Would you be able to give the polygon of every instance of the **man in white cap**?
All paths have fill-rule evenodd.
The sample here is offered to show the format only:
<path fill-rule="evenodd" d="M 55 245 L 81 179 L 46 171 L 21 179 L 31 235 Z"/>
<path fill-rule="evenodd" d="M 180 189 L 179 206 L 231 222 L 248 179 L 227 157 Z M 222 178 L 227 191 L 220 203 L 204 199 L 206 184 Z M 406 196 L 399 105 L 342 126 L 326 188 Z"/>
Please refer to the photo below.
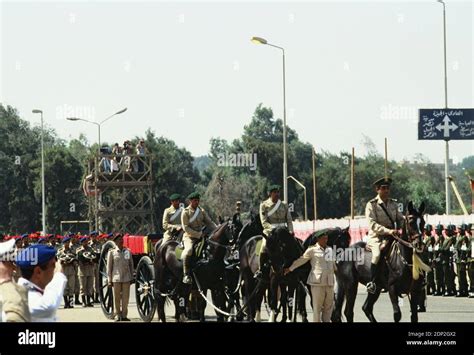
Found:
<path fill-rule="evenodd" d="M 15 239 L 11 239 L 6 242 L 0 243 L 0 322 L 30 322 L 30 313 L 28 307 L 28 302 L 27 289 L 17 284 L 13 279 L 13 275 L 15 268 L 14 261 L 16 250 L 15 243 Z"/>

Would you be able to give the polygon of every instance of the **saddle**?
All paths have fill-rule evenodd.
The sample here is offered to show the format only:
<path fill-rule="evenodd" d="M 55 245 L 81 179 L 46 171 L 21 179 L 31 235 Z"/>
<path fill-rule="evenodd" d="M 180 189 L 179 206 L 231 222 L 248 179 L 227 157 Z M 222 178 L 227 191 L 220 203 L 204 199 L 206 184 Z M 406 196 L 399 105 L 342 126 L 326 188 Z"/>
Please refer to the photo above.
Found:
<path fill-rule="evenodd" d="M 202 254 L 204 245 L 205 243 L 205 239 L 203 236 L 199 241 L 193 244 L 193 257 L 196 258 L 200 258 Z M 181 241 L 177 247 L 176 246 L 175 253 L 176 257 L 178 260 L 182 260 L 182 253 L 184 249 L 184 245 L 182 241 Z"/>

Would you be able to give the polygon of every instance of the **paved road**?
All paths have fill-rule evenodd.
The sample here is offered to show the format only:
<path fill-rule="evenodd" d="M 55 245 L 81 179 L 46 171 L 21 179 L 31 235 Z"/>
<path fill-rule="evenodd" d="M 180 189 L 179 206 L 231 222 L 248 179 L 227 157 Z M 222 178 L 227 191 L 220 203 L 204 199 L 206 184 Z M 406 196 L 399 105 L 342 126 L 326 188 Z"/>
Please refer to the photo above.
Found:
<path fill-rule="evenodd" d="M 474 299 L 449 297 L 440 297 L 428 296 L 427 313 L 419 313 L 419 322 L 474 322 Z M 59 321 L 66 322 L 112 322 L 103 315 L 100 305 L 96 304 L 94 308 L 85 308 L 78 306 L 73 309 L 65 309 L 61 306 L 58 312 Z M 383 293 L 380 297 L 375 306 L 374 315 L 379 322 L 393 322 L 392 307 L 387 293 Z M 366 296 L 365 287 L 360 286 L 355 306 L 355 322 L 369 322 L 361 310 L 361 308 Z M 134 289 L 132 286 L 131 293 L 131 301 L 129 307 L 129 317 L 132 321 L 141 322 L 136 306 L 134 294 Z M 404 298 L 401 302 L 402 318 L 402 322 L 410 322 L 410 311 L 408 299 Z M 174 306 L 170 305 L 165 308 L 168 320 L 173 323 Z M 209 321 L 216 321 L 215 312 L 208 306 L 205 311 Z M 268 315 L 262 305 L 262 321 L 268 320 Z M 312 312 L 308 299 L 307 307 L 309 320 L 312 320 Z M 154 321 L 157 321 L 156 312 Z"/>

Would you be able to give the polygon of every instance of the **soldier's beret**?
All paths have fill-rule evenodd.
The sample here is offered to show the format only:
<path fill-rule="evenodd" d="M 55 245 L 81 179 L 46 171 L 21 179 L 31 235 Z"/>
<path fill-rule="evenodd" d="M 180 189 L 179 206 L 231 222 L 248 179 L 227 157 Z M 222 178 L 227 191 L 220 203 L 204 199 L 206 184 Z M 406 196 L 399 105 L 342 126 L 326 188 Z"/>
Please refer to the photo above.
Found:
<path fill-rule="evenodd" d="M 187 199 L 191 200 L 194 199 L 200 199 L 200 194 L 197 192 L 194 192 L 190 193 L 187 197 Z"/>
<path fill-rule="evenodd" d="M 88 237 L 85 236 L 85 237 L 80 238 L 79 241 L 80 243 L 84 243 L 83 242 L 88 240 Z"/>
<path fill-rule="evenodd" d="M 46 237 L 42 237 L 38 239 L 38 243 L 42 243 L 47 241 L 47 238 Z"/>
<path fill-rule="evenodd" d="M 10 239 L 10 240 L 0 243 L 0 262 L 3 261 L 13 261 L 12 258 L 14 257 L 16 250 L 15 241 L 16 243 L 15 239 Z"/>
<path fill-rule="evenodd" d="M 29 235 L 27 234 L 23 234 L 22 236 L 21 234 L 21 239 L 28 238 Z"/>
<path fill-rule="evenodd" d="M 438 231 L 442 231 L 443 229 L 443 225 L 439 224 L 436 226 L 436 230 Z"/>
<path fill-rule="evenodd" d="M 70 239 L 71 241 L 71 237 L 68 236 L 62 239 L 62 243 L 65 243 L 69 241 Z"/>
<path fill-rule="evenodd" d="M 385 177 L 377 180 L 372 184 L 377 187 L 384 186 L 390 186 L 392 182 L 392 179 L 390 178 L 385 178 Z"/>
<path fill-rule="evenodd" d="M 432 231 L 432 225 L 430 224 L 426 224 L 425 226 L 425 230 L 428 231 Z"/>
<path fill-rule="evenodd" d="M 94 231 L 90 232 L 91 237 L 93 235 L 98 235 L 98 232 L 97 231 Z"/>
<path fill-rule="evenodd" d="M 273 191 L 280 191 L 281 188 L 280 185 L 274 184 L 275 185 L 270 185 L 268 189 L 268 191 L 269 193 Z"/>
<path fill-rule="evenodd" d="M 171 201 L 176 200 L 177 200 L 181 199 L 181 195 L 177 193 L 175 193 L 171 195 L 170 194 L 169 198 Z"/>
<path fill-rule="evenodd" d="M 56 256 L 56 250 L 52 247 L 46 245 L 40 244 L 36 244 L 23 249 L 16 257 L 16 264 L 22 269 L 35 268 L 33 267 L 43 265 Z"/>
<path fill-rule="evenodd" d="M 314 237 L 317 239 L 318 239 L 323 236 L 328 234 L 328 230 L 329 231 L 326 227 L 326 229 L 319 230 L 314 233 Z"/>

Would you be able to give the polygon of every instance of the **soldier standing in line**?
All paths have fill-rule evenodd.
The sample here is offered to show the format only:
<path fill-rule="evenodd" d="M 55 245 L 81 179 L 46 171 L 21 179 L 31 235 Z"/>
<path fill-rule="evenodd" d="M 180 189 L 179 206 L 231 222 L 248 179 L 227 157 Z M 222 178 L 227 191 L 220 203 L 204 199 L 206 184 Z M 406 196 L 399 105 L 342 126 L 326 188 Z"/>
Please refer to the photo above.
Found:
<path fill-rule="evenodd" d="M 71 237 L 67 236 L 62 240 L 63 246 L 59 249 L 57 253 L 59 261 L 63 268 L 63 272 L 67 279 L 67 281 L 63 296 L 64 300 L 65 309 L 74 308 L 74 295 L 76 276 L 76 271 L 77 257 L 75 253 L 71 247 Z"/>

